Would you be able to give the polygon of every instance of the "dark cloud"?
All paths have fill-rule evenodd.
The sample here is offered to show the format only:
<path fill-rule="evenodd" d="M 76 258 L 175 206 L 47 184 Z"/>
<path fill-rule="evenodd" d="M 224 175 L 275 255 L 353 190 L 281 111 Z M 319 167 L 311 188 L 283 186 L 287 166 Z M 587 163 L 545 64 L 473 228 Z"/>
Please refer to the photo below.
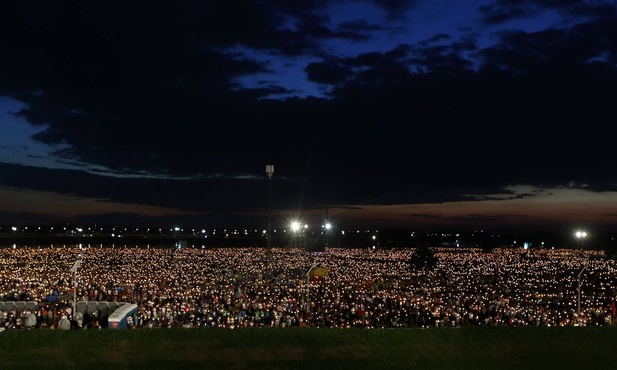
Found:
<path fill-rule="evenodd" d="M 356 42 L 369 39 L 378 26 L 359 20 L 333 26 L 325 11 L 328 1 L 221 1 L 142 4 L 110 1 L 100 5 L 75 1 L 10 3 L 0 17 L 0 95 L 8 95 L 28 105 L 18 114 L 44 130 L 34 136 L 38 141 L 59 146 L 55 155 L 69 163 L 85 163 L 92 173 L 65 170 L 57 177 L 49 170 L 3 165 L 3 185 L 139 204 L 180 207 L 197 212 L 206 209 L 219 213 L 249 209 L 259 213 L 265 202 L 264 164 L 272 160 L 276 166 L 274 190 L 276 205 L 316 206 L 327 204 L 380 204 L 457 201 L 481 188 L 490 195 L 502 191 L 505 184 L 559 185 L 575 180 L 591 184 L 593 189 L 605 189 L 616 180 L 605 181 L 614 166 L 612 117 L 616 116 L 617 23 L 603 17 L 538 32 L 511 31 L 498 33 L 495 45 L 480 47 L 477 39 L 439 33 L 422 43 L 403 43 L 391 50 L 336 56 L 321 49 L 325 40 Z M 276 66 L 261 59 L 262 55 L 311 58 L 303 69 L 309 81 L 320 85 L 329 95 L 322 97 L 276 99 L 294 92 L 282 84 L 262 80 L 258 88 L 243 86 L 239 78 L 276 72 Z M 481 9 L 484 23 L 496 24 L 551 8 L 565 13 L 583 7 L 592 15 L 601 8 L 581 2 L 500 1 Z M 416 5 L 413 1 L 371 1 L 391 15 L 402 14 Z M 117 175 L 148 174 L 150 179 L 97 176 L 108 171 Z"/>
<path fill-rule="evenodd" d="M 361 33 L 369 31 L 378 31 L 386 29 L 382 25 L 376 24 L 370 24 L 364 20 L 357 20 L 355 21 L 343 22 L 337 25 L 337 31 L 342 31 L 349 32 L 349 31 Z"/>
<path fill-rule="evenodd" d="M 599 187 L 612 159 L 610 138 L 601 134 L 610 128 L 609 119 L 617 113 L 610 101 L 616 98 L 612 87 L 617 77 L 614 67 L 615 35 L 613 22 L 600 22 L 592 24 L 581 24 L 568 29 L 529 33 L 504 33 L 496 45 L 479 51 L 472 61 L 446 45 L 430 47 L 408 47 L 393 53 L 370 53 L 354 58 L 323 62 L 322 70 L 333 68 L 348 81 L 341 85 L 339 78 L 332 93 L 336 101 L 347 102 L 348 120 L 354 122 L 378 122 L 379 129 L 357 134 L 358 147 L 365 147 L 393 160 L 380 162 L 376 177 L 395 179 L 398 173 L 414 173 L 414 183 L 428 182 L 435 184 L 451 182 L 470 187 L 535 179 L 549 183 L 566 183 L 568 178 L 588 179 Z M 595 55 L 604 55 L 602 60 L 590 61 Z M 416 68 L 424 73 L 409 73 Z M 357 154 L 358 160 L 362 160 L 363 154 Z M 408 174 L 399 180 L 409 179 Z M 408 59 L 400 59 L 407 53 Z M 592 166 L 584 165 L 591 160 Z"/>
<path fill-rule="evenodd" d="M 600 22 L 579 24 L 568 29 L 555 29 L 531 33 L 519 32 L 508 32 L 501 35 L 501 42 L 494 47 L 481 51 L 480 53 L 486 68 L 507 69 L 513 72 L 519 71 L 529 74 L 537 73 L 550 74 L 544 78 L 573 73 L 572 78 L 586 78 L 588 73 L 607 73 L 611 75 L 610 67 L 617 59 L 617 37 L 613 36 L 617 30 L 616 22 L 601 21 Z"/>
<path fill-rule="evenodd" d="M 133 3 L 113 2 L 100 6 L 67 1 L 63 2 L 25 5 L 10 16 L 12 29 L 2 33 L 2 70 L 3 90 L 29 105 L 19 113 L 34 124 L 47 125 L 48 129 L 35 137 L 39 140 L 51 144 L 67 143 L 71 146 L 56 155 L 120 170 L 142 170 L 179 175 L 203 172 L 206 168 L 187 164 L 186 156 L 177 156 L 178 148 L 183 147 L 197 163 L 208 163 L 208 158 L 218 156 L 222 167 L 225 160 L 224 152 L 207 144 L 214 141 L 225 141 L 230 144 L 237 138 L 249 137 L 256 128 L 239 117 L 234 107 L 244 102 L 249 106 L 259 97 L 284 92 L 279 86 L 269 86 L 259 89 L 236 91 L 233 79 L 253 72 L 266 71 L 267 67 L 241 54 L 233 54 L 216 48 L 237 43 L 259 48 L 276 49 L 284 53 L 303 50 L 305 36 L 277 30 L 275 16 L 256 3 L 246 2 L 241 6 L 223 2 L 194 2 L 194 10 L 159 5 L 142 9 Z M 235 138 L 227 135 L 229 127 L 238 129 Z M 111 16 L 116 9 L 118 16 Z"/>
<path fill-rule="evenodd" d="M 516 19 L 536 15 L 539 10 L 532 8 L 519 3 L 515 5 L 503 6 L 500 4 L 492 4 L 480 7 L 479 9 L 482 14 L 482 23 L 489 25 L 501 24 Z"/>
<path fill-rule="evenodd" d="M 576 22 L 586 18 L 599 19 L 610 19 L 614 20 L 617 15 L 617 6 L 614 2 L 608 1 L 568 0 L 564 1 L 560 0 L 497 0 L 494 3 L 480 7 L 479 10 L 482 15 L 482 21 L 484 24 L 491 25 L 501 24 L 516 19 L 537 16 L 548 10 L 556 11 L 571 18 L 571 21 Z"/>
<path fill-rule="evenodd" d="M 477 42 L 474 38 L 468 37 L 467 38 L 463 38 L 462 40 L 454 42 L 451 44 L 451 48 L 454 53 L 459 54 L 465 52 L 474 51 L 479 49 Z"/>
<path fill-rule="evenodd" d="M 389 17 L 395 19 L 400 19 L 405 17 L 406 12 L 418 4 L 416 0 L 364 0 L 371 3 L 386 11 Z"/>
<path fill-rule="evenodd" d="M 424 46 L 429 44 L 452 39 L 452 36 L 451 36 L 447 34 L 436 34 L 430 38 L 419 43 L 417 44 L 420 46 Z"/>
<path fill-rule="evenodd" d="M 332 86 L 338 85 L 346 81 L 352 74 L 351 70 L 334 62 L 330 63 L 321 63 L 310 63 L 305 69 L 307 76 L 311 81 Z"/>
<path fill-rule="evenodd" d="M 244 89 L 235 82 L 236 78 L 259 72 L 270 72 L 269 66 L 242 52 L 230 52 L 224 48 L 237 45 L 294 56 L 318 48 L 318 40 L 333 39 L 366 40 L 368 35 L 350 30 L 332 30 L 326 26 L 329 18 L 321 14 L 326 2 L 308 1 L 284 5 L 277 2 L 243 1 L 182 2 L 178 4 L 161 3 L 143 8 L 136 3 L 107 2 L 103 5 L 70 1 L 21 3 L 3 13 L 8 20 L 1 37 L 3 91 L 29 105 L 19 113 L 33 124 L 46 125 L 47 129 L 35 138 L 47 144 L 69 144 L 69 148 L 56 152 L 57 156 L 107 167 L 119 171 L 145 171 L 180 176 L 217 171 L 241 171 L 240 159 L 225 146 L 246 148 L 243 157 L 254 158 L 262 149 L 251 142 L 258 132 L 269 132 L 270 126 L 259 123 L 270 119 L 260 114 L 256 99 L 290 93 L 283 86 L 269 84 L 256 89 Z M 393 10 L 401 6 L 394 2 L 383 6 Z M 245 107 L 241 113 L 237 106 Z"/>

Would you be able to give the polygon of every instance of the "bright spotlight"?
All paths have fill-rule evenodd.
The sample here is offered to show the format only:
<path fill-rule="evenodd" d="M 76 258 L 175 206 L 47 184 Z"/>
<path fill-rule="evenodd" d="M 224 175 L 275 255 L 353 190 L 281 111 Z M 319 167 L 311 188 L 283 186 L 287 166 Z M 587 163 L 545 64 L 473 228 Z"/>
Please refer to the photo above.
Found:
<path fill-rule="evenodd" d="M 298 231 L 300 228 L 300 223 L 298 222 L 292 222 L 291 227 L 292 231 Z"/>

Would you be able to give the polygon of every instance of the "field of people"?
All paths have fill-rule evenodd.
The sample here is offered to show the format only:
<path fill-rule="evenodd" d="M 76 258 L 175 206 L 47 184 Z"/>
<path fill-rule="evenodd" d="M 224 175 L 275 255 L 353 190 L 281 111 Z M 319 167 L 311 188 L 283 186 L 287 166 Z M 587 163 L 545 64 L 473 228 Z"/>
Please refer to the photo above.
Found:
<path fill-rule="evenodd" d="M 129 302 L 138 305 L 138 310 L 129 323 L 129 328 L 215 328 L 270 327 L 367 328 L 423 328 L 477 326 L 574 326 L 611 325 L 616 315 L 614 300 L 617 278 L 615 260 L 602 258 L 602 252 L 586 250 L 530 250 L 503 248 L 487 253 L 477 249 L 440 248 L 433 250 L 438 263 L 433 269 L 413 268 L 409 262 L 415 250 L 330 249 L 321 253 L 307 253 L 299 249 L 273 249 L 268 259 L 263 248 L 84 248 L 64 247 L 0 249 L 0 301 L 38 302 L 37 308 L 12 307 L 0 312 L 0 327 L 8 330 L 56 328 L 62 317 L 71 320 L 75 311 L 72 286 L 77 277 L 77 302 Z M 105 313 L 92 311 L 72 327 L 106 327 Z M 320 266 L 323 276 L 307 276 L 310 268 Z M 579 302 L 578 280 L 575 273 L 583 267 Z M 75 274 L 70 271 L 76 260 L 83 261 Z M 26 318 L 31 315 L 37 319 L 28 326 Z"/>

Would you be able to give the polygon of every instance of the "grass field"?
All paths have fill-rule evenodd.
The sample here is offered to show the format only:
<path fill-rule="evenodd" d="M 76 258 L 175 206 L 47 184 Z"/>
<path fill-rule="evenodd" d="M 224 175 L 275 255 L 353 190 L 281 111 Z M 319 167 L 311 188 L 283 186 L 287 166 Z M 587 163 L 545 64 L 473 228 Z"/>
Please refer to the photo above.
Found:
<path fill-rule="evenodd" d="M 291 328 L 267 329 L 169 329 L 53 331 L 45 330 L 0 332 L 0 369 L 184 369 L 420 369 L 617 369 L 617 326 L 606 327 L 507 328 L 469 327 L 454 329 L 392 329 L 386 330 Z"/>

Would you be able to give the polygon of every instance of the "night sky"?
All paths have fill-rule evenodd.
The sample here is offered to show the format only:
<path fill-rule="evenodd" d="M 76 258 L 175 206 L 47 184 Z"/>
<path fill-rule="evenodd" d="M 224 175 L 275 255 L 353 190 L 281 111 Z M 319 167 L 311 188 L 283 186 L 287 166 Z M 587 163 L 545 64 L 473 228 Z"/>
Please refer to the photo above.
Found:
<path fill-rule="evenodd" d="M 53 222 L 264 227 L 270 193 L 274 227 L 281 227 L 297 216 L 314 223 L 326 217 L 336 224 L 374 226 L 495 228 L 502 227 L 595 227 L 617 225 L 617 4 L 613 1 L 542 0 L 432 1 L 363 0 L 233 1 L 40 1 L 9 1 L 0 14 L 0 223 L 32 224 Z M 269 162 L 276 166 L 270 181 L 264 170 Z"/>

